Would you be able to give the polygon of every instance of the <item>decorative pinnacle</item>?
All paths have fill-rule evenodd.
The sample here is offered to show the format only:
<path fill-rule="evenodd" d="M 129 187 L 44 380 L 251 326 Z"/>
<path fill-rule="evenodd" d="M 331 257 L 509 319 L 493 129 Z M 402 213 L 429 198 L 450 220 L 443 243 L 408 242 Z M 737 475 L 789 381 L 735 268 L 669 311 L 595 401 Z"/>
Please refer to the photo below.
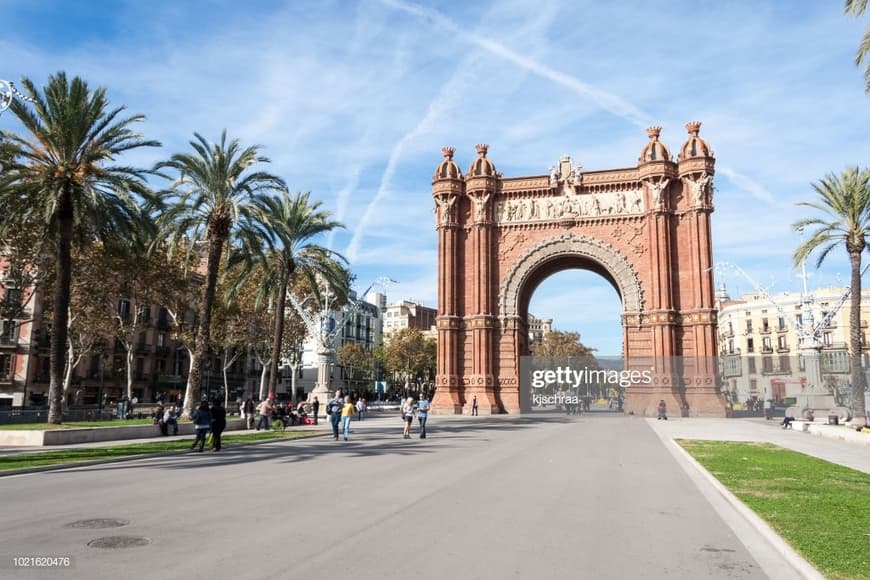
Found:
<path fill-rule="evenodd" d="M 477 144 L 476 146 L 476 150 L 480 157 L 485 158 L 487 154 L 488 148 L 488 144 Z"/>
<path fill-rule="evenodd" d="M 455 152 L 455 148 L 453 147 L 442 147 L 442 152 L 445 158 L 450 159 L 452 159 Z"/>
<path fill-rule="evenodd" d="M 697 121 L 693 121 L 686 124 L 685 127 L 690 134 L 697 136 L 699 132 L 702 122 Z"/>
<path fill-rule="evenodd" d="M 662 128 L 661 126 L 652 126 L 646 129 L 648 135 L 652 141 L 656 141 L 659 138 Z"/>

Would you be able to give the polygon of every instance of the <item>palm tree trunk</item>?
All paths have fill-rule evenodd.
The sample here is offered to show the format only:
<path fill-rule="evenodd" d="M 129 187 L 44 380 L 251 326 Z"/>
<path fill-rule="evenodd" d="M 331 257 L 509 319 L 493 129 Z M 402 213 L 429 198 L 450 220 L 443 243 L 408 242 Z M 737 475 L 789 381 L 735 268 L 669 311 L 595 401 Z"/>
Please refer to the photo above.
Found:
<path fill-rule="evenodd" d="M 269 395 L 275 394 L 277 383 L 277 377 L 281 355 L 285 317 L 286 294 L 288 289 L 291 272 L 289 270 L 285 272 L 283 281 L 276 300 L 274 332 L 273 331 L 272 354 L 269 378 Z M 295 393 L 291 393 L 291 397 L 295 397 Z"/>
<path fill-rule="evenodd" d="M 215 298 L 220 263 L 225 240 L 216 236 L 209 239 L 207 260 L 206 279 L 199 315 L 199 323 L 196 336 L 196 341 L 189 374 L 188 391 L 185 396 L 185 402 L 183 416 L 189 417 L 194 401 L 198 401 L 201 384 L 203 362 L 209 351 L 211 313 Z"/>
<path fill-rule="evenodd" d="M 862 347 L 860 337 L 860 314 L 862 293 L 861 288 L 861 252 L 850 251 L 851 272 L 850 319 L 850 363 L 852 388 L 851 393 L 851 405 L 854 421 L 863 424 L 866 420 L 865 396 L 866 384 L 865 374 L 862 363 Z"/>
<path fill-rule="evenodd" d="M 71 248 L 73 233 L 73 216 L 71 192 L 64 190 L 59 201 L 58 219 L 56 267 L 56 282 L 54 292 L 54 308 L 51 333 L 50 352 L 50 375 L 48 424 L 62 424 L 63 379 L 66 357 L 66 347 L 68 336 L 67 326 L 69 314 L 72 263 Z"/>

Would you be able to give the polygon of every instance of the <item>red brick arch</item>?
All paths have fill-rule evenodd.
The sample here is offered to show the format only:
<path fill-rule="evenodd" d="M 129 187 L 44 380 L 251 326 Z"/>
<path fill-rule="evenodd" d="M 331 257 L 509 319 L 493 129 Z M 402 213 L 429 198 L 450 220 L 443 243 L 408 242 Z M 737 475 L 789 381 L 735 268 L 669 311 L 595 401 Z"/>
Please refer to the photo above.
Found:
<path fill-rule="evenodd" d="M 505 179 L 487 157 L 488 146 L 477 145 L 478 155 L 464 174 L 453 160 L 454 149 L 447 148 L 432 180 L 439 246 L 438 297 L 438 350 L 437 393 L 433 404 L 436 412 L 469 413 L 471 397 L 476 396 L 482 413 L 512 413 L 520 411 L 519 357 L 528 352 L 527 305 L 536 287 L 551 274 L 574 267 L 600 273 L 614 288 L 622 301 L 623 353 L 627 360 L 655 360 L 655 379 L 652 384 L 630 386 L 624 409 L 641 415 L 652 415 L 659 400 L 664 399 L 670 408 L 689 415 L 725 415 L 726 403 L 719 392 L 714 359 L 716 352 L 716 313 L 714 309 L 710 225 L 714 160 L 712 151 L 698 135 L 700 123 L 687 124 L 690 135 L 676 160 L 659 140 L 660 128 L 649 128 L 649 141 L 633 168 L 584 172 L 566 156 L 545 175 Z M 674 360 L 696 361 L 686 367 Z"/>

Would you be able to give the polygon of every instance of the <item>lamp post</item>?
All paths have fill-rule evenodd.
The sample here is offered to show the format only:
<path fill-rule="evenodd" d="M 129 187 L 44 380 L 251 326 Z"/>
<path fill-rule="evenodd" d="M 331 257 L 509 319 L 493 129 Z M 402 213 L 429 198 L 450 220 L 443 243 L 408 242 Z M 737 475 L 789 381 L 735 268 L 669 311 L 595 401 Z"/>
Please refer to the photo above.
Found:
<path fill-rule="evenodd" d="M 10 107 L 14 99 L 17 98 L 23 101 L 33 103 L 35 100 L 22 93 L 15 87 L 13 82 L 1 79 L 0 80 L 0 114 Z"/>

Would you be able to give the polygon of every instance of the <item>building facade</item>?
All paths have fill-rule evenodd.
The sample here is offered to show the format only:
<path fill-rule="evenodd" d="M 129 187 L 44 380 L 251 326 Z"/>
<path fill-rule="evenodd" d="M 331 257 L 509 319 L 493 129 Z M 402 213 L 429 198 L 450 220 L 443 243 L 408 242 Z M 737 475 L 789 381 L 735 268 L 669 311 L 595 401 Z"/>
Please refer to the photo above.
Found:
<path fill-rule="evenodd" d="M 838 396 L 849 391 L 850 366 L 849 361 L 850 306 L 848 301 L 842 302 L 847 289 L 838 287 L 825 287 L 804 294 L 786 292 L 767 297 L 759 293 L 747 293 L 734 300 L 722 288 L 718 291 L 720 364 L 723 389 L 731 405 L 745 405 L 747 401 L 768 399 L 784 404 L 807 389 L 808 379 L 805 362 L 801 352 L 802 333 L 808 332 L 810 324 L 817 329 L 822 377 L 827 389 Z M 870 318 L 870 291 L 862 291 L 861 340 L 865 345 L 865 329 Z"/>

